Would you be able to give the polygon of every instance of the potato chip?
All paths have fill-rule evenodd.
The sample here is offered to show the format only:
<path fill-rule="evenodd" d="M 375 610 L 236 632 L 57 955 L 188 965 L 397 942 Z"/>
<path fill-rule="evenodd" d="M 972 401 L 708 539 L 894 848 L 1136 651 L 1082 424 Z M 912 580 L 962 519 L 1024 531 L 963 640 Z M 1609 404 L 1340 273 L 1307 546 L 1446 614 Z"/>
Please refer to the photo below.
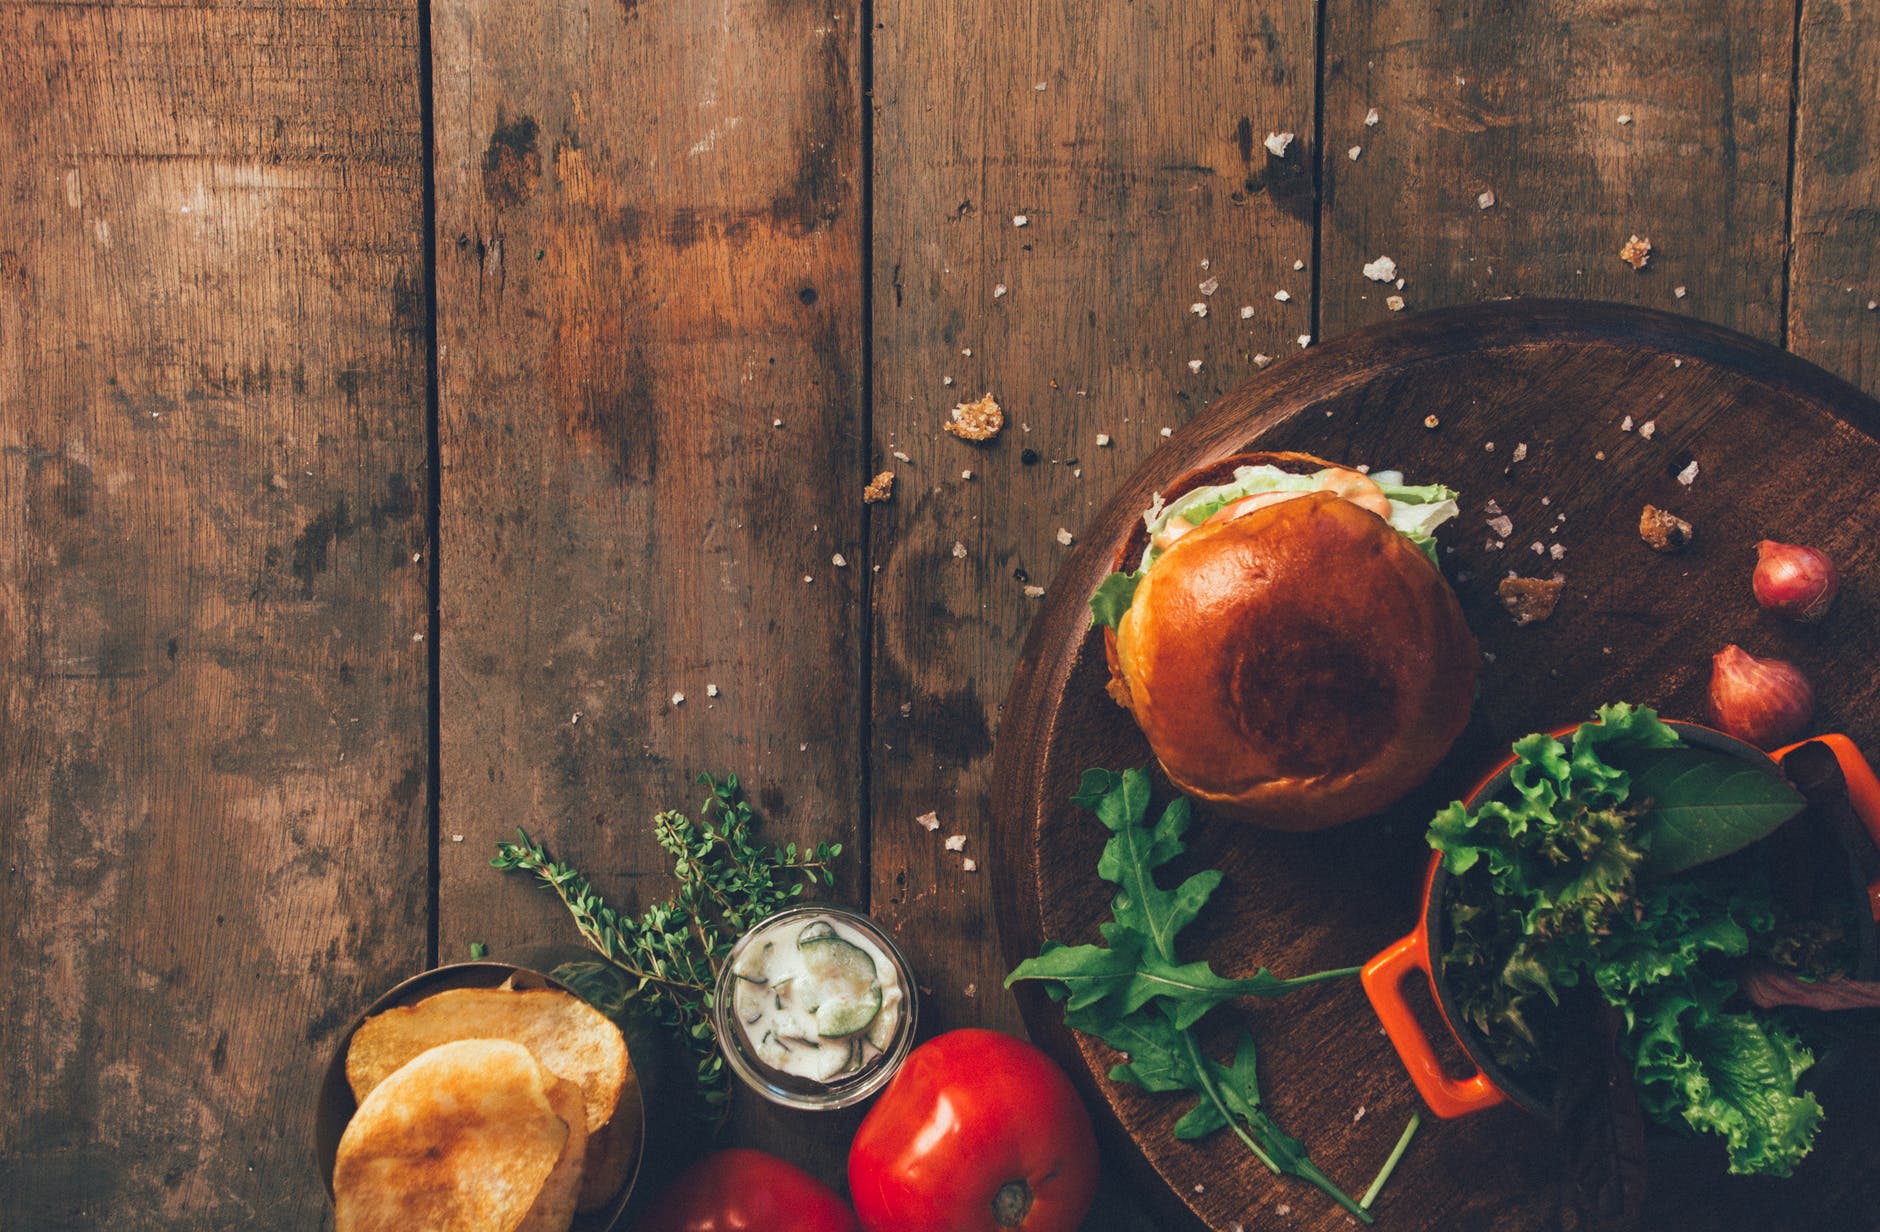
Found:
<path fill-rule="evenodd" d="M 579 1152 L 586 1147 L 575 1100 L 564 1094 L 563 1104 L 574 1125 L 557 1113 L 551 1091 L 569 1086 L 540 1065 L 524 1046 L 508 1041 L 472 1039 L 450 1042 L 424 1052 L 374 1086 L 348 1124 L 338 1148 L 334 1174 L 336 1232 L 519 1232 L 569 1151 L 571 1138 L 580 1135 Z"/>
<path fill-rule="evenodd" d="M 551 1076 L 550 1101 L 556 1113 L 571 1128 L 564 1147 L 528 1214 L 518 1226 L 515 1232 L 567 1232 L 572 1222 L 583 1182 L 590 1139 L 585 1126 L 585 1112 L 582 1090 L 577 1083 Z"/>
<path fill-rule="evenodd" d="M 542 1065 L 559 1077 L 578 1083 L 582 1089 L 588 1132 L 598 1131 L 612 1116 L 629 1073 L 629 1061 L 621 1032 L 607 1017 L 577 997 L 557 989 L 515 990 L 463 987 L 438 993 L 409 1006 L 397 1007 L 372 1016 L 354 1034 L 346 1058 L 347 1078 L 359 1102 L 391 1073 L 422 1052 L 448 1041 L 473 1038 L 510 1040 L 525 1046 Z"/>

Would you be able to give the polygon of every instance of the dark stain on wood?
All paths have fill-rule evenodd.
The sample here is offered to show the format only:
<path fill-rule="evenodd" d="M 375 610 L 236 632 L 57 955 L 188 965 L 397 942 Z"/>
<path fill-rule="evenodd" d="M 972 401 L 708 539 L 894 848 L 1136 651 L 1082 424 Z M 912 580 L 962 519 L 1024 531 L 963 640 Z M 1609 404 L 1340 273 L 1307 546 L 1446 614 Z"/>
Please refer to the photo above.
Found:
<path fill-rule="evenodd" d="M 499 111 L 497 123 L 484 152 L 482 162 L 482 183 L 485 196 L 499 212 L 520 205 L 534 195 L 542 175 L 542 158 L 537 146 L 539 130 L 537 121 L 527 114 L 510 121 Z"/>

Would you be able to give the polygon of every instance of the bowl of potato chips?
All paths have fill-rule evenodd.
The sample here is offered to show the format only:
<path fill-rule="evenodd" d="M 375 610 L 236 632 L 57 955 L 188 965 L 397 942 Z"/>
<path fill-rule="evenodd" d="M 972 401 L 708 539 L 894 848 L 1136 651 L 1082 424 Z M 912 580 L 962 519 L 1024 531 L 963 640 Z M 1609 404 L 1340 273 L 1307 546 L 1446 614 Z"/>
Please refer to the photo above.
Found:
<path fill-rule="evenodd" d="M 475 961 L 436 968 L 394 987 L 367 1010 L 328 1067 L 315 1126 L 318 1158 L 335 1211 L 335 1232 L 385 1232 L 429 1227 L 489 1229 L 494 1232 L 606 1232 L 624 1211 L 643 1157 L 647 1107 L 626 1038 L 612 1020 L 549 975 L 507 962 Z"/>

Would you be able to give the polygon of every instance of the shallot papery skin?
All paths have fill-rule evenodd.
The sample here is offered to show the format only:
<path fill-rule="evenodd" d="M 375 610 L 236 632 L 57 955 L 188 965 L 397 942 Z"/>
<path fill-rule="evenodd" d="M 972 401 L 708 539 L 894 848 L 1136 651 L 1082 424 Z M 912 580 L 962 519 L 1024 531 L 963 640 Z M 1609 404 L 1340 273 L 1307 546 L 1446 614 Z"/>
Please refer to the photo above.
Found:
<path fill-rule="evenodd" d="M 1763 539 L 1758 545 L 1758 561 L 1752 577 L 1752 588 L 1758 603 L 1765 609 L 1784 618 L 1806 623 L 1821 620 L 1832 604 L 1839 588 L 1838 570 L 1831 559 L 1818 549 Z"/>
<path fill-rule="evenodd" d="M 1823 1010 L 1880 1008 L 1880 983 L 1847 979 L 1804 981 L 1792 974 L 1770 966 L 1758 964 L 1749 966 L 1737 973 L 1739 989 L 1753 1005 L 1763 1008 L 1794 1006 Z"/>
<path fill-rule="evenodd" d="M 1716 728 L 1765 750 L 1800 738 L 1813 715 L 1815 702 L 1811 685 L 1796 666 L 1780 659 L 1758 659 L 1732 643 L 1714 656 L 1709 693 L 1710 716 Z"/>

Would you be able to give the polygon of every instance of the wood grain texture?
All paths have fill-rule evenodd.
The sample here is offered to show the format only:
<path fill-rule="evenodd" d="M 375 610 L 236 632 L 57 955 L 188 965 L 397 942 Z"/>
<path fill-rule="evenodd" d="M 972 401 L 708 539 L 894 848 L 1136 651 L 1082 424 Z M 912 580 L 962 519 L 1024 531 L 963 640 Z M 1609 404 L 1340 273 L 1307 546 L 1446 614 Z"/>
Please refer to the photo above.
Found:
<path fill-rule="evenodd" d="M 584 870 L 622 908 L 667 899 L 669 858 L 655 845 L 649 819 L 659 808 L 698 805 L 700 771 L 737 771 L 774 839 L 840 839 L 852 849 L 836 893 L 852 898 L 863 882 L 857 753 L 862 662 L 861 237 L 859 34 L 852 9 L 750 1 L 722 7 L 601 2 L 555 5 L 443 3 L 435 12 L 441 482 L 441 953 L 455 958 L 480 939 L 499 957 L 516 943 L 569 938 L 573 925 L 553 901 L 486 866 L 495 842 L 522 824 Z M 767 1121 L 751 1098 L 749 1140 L 839 1175 L 841 1147 L 779 1117 Z"/>
<path fill-rule="evenodd" d="M 1872 392 L 1880 392 L 1880 247 L 1880 120 L 1871 101 L 1880 96 L 1880 6 L 1869 0 L 1804 0 L 1801 11 L 1792 219 L 1788 325 L 1790 349 Z"/>
<path fill-rule="evenodd" d="M 426 724 L 425 585 L 425 322 L 416 8 L 312 4 L 290 9 L 6 3 L 0 12 L 0 348 L 0 1044 L 0 1226 L 23 1229 L 318 1226 L 323 1203 L 310 1168 L 313 1091 L 337 1030 L 380 988 L 425 959 Z"/>
<path fill-rule="evenodd" d="M 871 514 L 875 565 L 872 767 L 874 912 L 899 933 L 932 995 L 922 1012 L 934 1026 L 1018 1026 L 994 940 L 987 848 L 995 839 L 988 804 L 992 742 L 1020 638 L 1039 605 L 1026 586 L 1050 588 L 1067 551 L 1058 534 L 1080 534 L 1100 498 L 1174 427 L 1252 370 L 1254 353 L 1282 354 L 1309 325 L 1312 216 L 1313 6 L 1015 5 L 976 1 L 878 5 L 875 36 L 874 449 L 878 464 L 899 474 L 894 501 Z M 975 446 L 942 433 L 950 407 L 989 390 L 1005 408 L 1006 428 L 994 442 Z M 1280 130 L 1299 133 L 1284 158 L 1270 155 L 1263 138 Z M 929 834 L 914 819 L 935 810 L 942 828 Z M 956 833 L 967 840 L 961 854 L 942 847 Z"/>
<path fill-rule="evenodd" d="M 1576 721 L 1611 699 L 1652 703 L 1671 716 L 1701 716 L 1710 654 L 1728 641 L 1800 662 L 1820 689 L 1819 730 L 1842 729 L 1870 750 L 1880 744 L 1880 681 L 1845 668 L 1880 652 L 1880 560 L 1867 529 L 1880 519 L 1880 495 L 1858 477 L 1880 472 L 1880 407 L 1814 368 L 1725 331 L 1637 310 L 1537 301 L 1434 313 L 1331 343 L 1234 392 L 1122 485 L 1066 566 L 1027 643 L 1003 728 L 994 810 L 1001 935 L 1011 963 L 1045 939 L 1093 941 L 1110 889 L 1092 877 L 1104 833 L 1067 802 L 1084 767 L 1141 765 L 1150 756 L 1131 720 L 1105 697 L 1103 652 L 1082 603 L 1151 494 L 1188 469 L 1251 445 L 1389 462 L 1462 491 L 1464 515 L 1443 533 L 1445 566 L 1486 655 L 1472 726 L 1431 781 L 1380 817 L 1311 836 L 1273 833 L 1200 817 L 1183 869 L 1223 868 L 1226 880 L 1182 956 L 1211 958 L 1224 975 L 1246 975 L 1262 964 L 1286 975 L 1360 963 L 1413 926 L 1428 852 L 1422 836 L 1433 809 L 1464 793 L 1515 736 Z M 1279 1004 L 1231 1007 L 1209 1028 L 1220 1052 L 1236 1025 L 1257 1035 L 1269 1106 L 1329 1175 L 1360 1191 L 1419 1102 L 1355 982 L 1298 992 Z M 1869 1065 L 1825 1082 L 1830 1122 L 1796 1184 L 1723 1180 L 1709 1157 L 1664 1159 L 1647 1226 L 1769 1229 L 1864 1228 L 1880 1192 L 1867 1162 L 1880 1132 L 1860 1094 L 1875 1087 Z M 1098 1079 L 1117 1059 L 1091 1040 L 1064 1032 L 1061 1011 L 1031 987 L 1020 996 L 1033 1032 L 1069 1062 L 1096 1103 L 1133 1135 L 1169 1187 L 1209 1227 L 1265 1226 L 1287 1205 L 1291 1227 L 1344 1228 L 1346 1216 L 1306 1187 L 1276 1181 L 1230 1137 L 1183 1145 L 1170 1132 L 1184 1104 Z M 1377 1207 L 1381 1226 L 1450 1230 L 1553 1226 L 1555 1169 L 1543 1127 L 1503 1108 L 1462 1121 L 1428 1124 Z M 1820 630 L 1778 626 L 1760 615 L 1747 588 L 1754 541 L 1768 534 L 1821 543 L 1843 563 L 1850 598 Z M 1546 623 L 1518 629 L 1500 609 L 1493 586 L 1507 570 L 1545 577 L 1558 568 L 1568 580 L 1558 612 Z M 1645 500 L 1677 510 L 1698 528 L 1693 549 L 1679 557 L 1657 557 L 1637 538 L 1637 511 Z M 1513 519 L 1516 534 L 1497 549 L 1482 507 L 1491 498 Z M 1563 545 L 1562 559 L 1525 550 L 1529 541 Z M 1654 425 L 1650 437 L 1620 427 L 1624 415 Z M 1688 488 L 1674 477 L 1694 457 L 1700 473 Z M 1780 434 L 1785 452 L 1772 460 L 1766 443 Z M 1818 475 L 1847 476 L 1824 489 Z"/>
<path fill-rule="evenodd" d="M 1772 342 L 1781 338 L 1794 8 L 1740 0 L 1643 7 L 1624 0 L 1552 4 L 1330 1 L 1326 13 L 1322 318 L 1326 335 L 1385 317 L 1392 288 L 1364 277 L 1363 266 L 1383 254 L 1392 257 L 1407 284 L 1400 292 L 1411 309 L 1512 295 L 1557 295 L 1638 303 L 1722 323 Z M 1652 263 L 1640 272 L 1620 260 L 1619 250 L 1633 233 L 1653 241 Z M 1493 206 L 1478 207 L 1483 192 L 1493 192 Z"/>

